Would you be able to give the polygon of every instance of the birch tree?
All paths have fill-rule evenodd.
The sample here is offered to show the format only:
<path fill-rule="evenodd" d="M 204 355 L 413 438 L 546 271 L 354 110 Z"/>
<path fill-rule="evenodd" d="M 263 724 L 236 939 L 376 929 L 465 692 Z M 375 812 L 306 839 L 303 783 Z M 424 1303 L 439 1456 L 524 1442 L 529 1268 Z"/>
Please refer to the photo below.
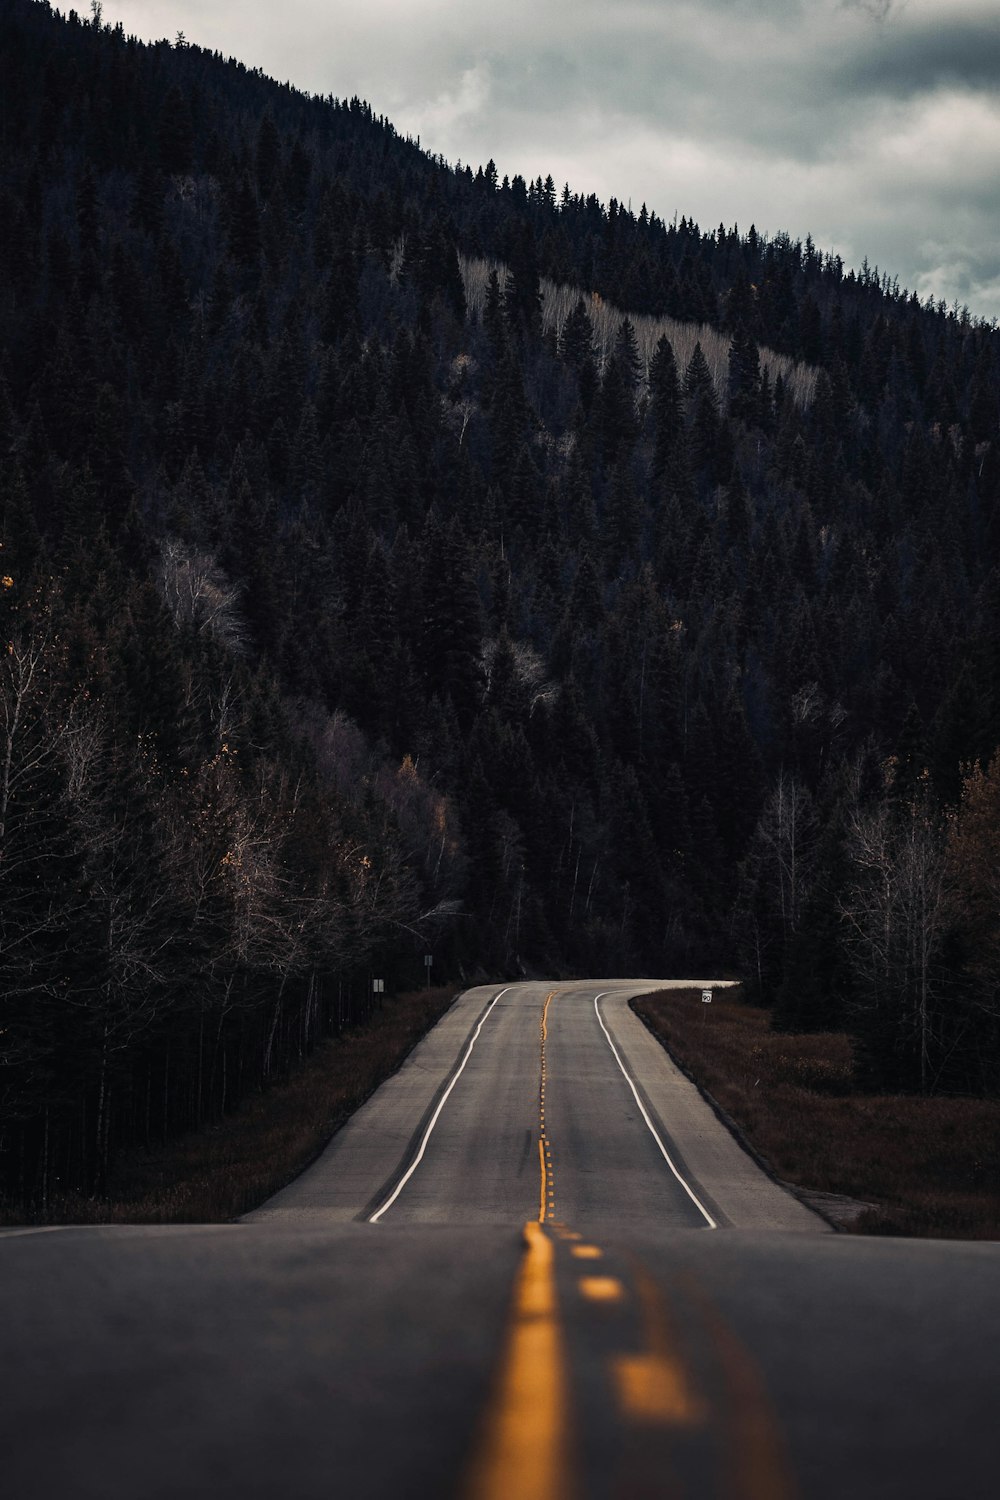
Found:
<path fill-rule="evenodd" d="M 817 816 L 809 790 L 783 770 L 764 805 L 743 864 L 735 921 L 758 993 L 767 999 L 780 978 L 784 962 L 798 931 L 813 879 L 817 833 Z"/>
<path fill-rule="evenodd" d="M 890 802 L 853 812 L 848 825 L 848 851 L 852 872 L 839 905 L 856 986 L 854 1027 L 859 1039 L 862 1063 L 872 1082 L 930 1091 L 935 1081 L 941 978 L 939 960 L 949 912 L 949 883 L 945 858 L 945 829 L 923 799 L 914 807 L 898 811 Z"/>

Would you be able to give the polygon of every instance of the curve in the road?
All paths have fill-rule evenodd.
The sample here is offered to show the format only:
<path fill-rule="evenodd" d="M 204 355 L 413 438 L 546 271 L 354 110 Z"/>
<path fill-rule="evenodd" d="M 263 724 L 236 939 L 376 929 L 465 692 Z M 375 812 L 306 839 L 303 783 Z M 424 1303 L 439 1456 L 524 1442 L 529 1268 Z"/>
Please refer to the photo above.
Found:
<path fill-rule="evenodd" d="M 629 1007 L 629 997 L 662 981 L 483 986 L 467 993 L 341 1131 L 316 1165 L 240 1225 L 16 1229 L 0 1237 L 0 1449 L 9 1500 L 135 1500 L 325 1499 L 334 1488 L 362 1500 L 463 1493 L 465 1500 L 598 1500 L 626 1494 L 698 1495 L 701 1500 L 943 1500 L 992 1500 L 996 1493 L 994 1328 L 1000 1315 L 998 1247 L 837 1236 L 753 1163 Z M 724 1233 L 689 1234 L 706 1224 L 705 1209 Z"/>
<path fill-rule="evenodd" d="M 482 1029 L 497 1003 L 508 990 L 504 988 L 495 996 L 482 1017 L 468 1045 L 465 1055 L 444 1092 L 425 1130 L 414 1160 L 403 1174 L 391 1194 L 379 1208 L 369 1216 L 368 1222 L 377 1223 L 396 1200 L 422 1161 L 430 1138 L 447 1101 L 467 1065 Z"/>
<path fill-rule="evenodd" d="M 673 1161 L 653 1123 L 612 1039 L 601 1015 L 599 1003 L 606 992 L 601 992 L 594 999 L 595 1013 L 605 1037 L 626 1082 L 633 1095 L 647 1127 L 672 1174 L 704 1217 L 708 1228 L 717 1230 L 718 1224 L 702 1203 Z"/>

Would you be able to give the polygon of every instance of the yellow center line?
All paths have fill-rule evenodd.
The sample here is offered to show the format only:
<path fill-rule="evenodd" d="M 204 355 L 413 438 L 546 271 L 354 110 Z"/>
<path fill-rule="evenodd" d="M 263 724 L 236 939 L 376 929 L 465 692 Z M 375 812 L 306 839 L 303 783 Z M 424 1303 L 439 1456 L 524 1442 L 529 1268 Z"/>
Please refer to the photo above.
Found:
<path fill-rule="evenodd" d="M 509 1332 L 496 1389 L 470 1469 L 465 1500 L 568 1500 L 574 1489 L 570 1466 L 566 1376 L 557 1304 L 554 1270 L 555 1246 L 538 1223 L 529 1222 L 524 1229 L 526 1249 L 515 1286 Z"/>
<path fill-rule="evenodd" d="M 581 1259 L 598 1259 L 602 1257 L 603 1252 L 597 1246 L 586 1244 L 578 1244 L 571 1247 L 571 1255 L 576 1258 Z"/>

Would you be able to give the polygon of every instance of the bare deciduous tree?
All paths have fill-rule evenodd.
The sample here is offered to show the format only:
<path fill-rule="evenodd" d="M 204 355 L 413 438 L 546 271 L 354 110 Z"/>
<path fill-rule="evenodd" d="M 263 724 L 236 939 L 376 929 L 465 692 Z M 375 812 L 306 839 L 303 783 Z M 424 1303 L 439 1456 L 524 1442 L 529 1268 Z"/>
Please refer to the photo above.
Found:
<path fill-rule="evenodd" d="M 948 919 L 950 886 L 945 856 L 945 829 L 924 804 L 902 812 L 886 801 L 873 808 L 855 810 L 849 822 L 848 851 L 853 873 L 840 902 L 840 912 L 848 932 L 847 945 L 858 988 L 858 1002 L 868 1014 L 860 1018 L 859 1031 L 874 1038 L 876 1048 L 890 1053 L 880 1061 L 886 1072 L 895 1072 L 901 1081 L 917 1082 L 924 1092 L 932 1086 L 935 1063 L 935 1022 L 938 999 L 938 958 Z"/>
<path fill-rule="evenodd" d="M 158 577 L 160 591 L 176 625 L 191 628 L 195 633 L 210 635 L 222 642 L 231 650 L 241 654 L 246 644 L 246 627 L 240 611 L 241 589 L 229 580 L 211 555 L 189 550 L 176 540 L 168 539 L 162 543 Z"/>
<path fill-rule="evenodd" d="M 539 704 L 554 702 L 558 692 L 557 686 L 548 679 L 545 664 L 539 652 L 529 642 L 506 639 L 490 638 L 484 641 L 481 653 L 481 663 L 485 693 L 488 698 L 493 687 L 498 660 L 502 657 L 502 670 L 509 671 L 515 685 L 526 706 L 529 716 Z"/>
<path fill-rule="evenodd" d="M 743 868 L 735 923 L 742 928 L 760 992 L 764 990 L 775 950 L 787 952 L 798 929 L 811 886 L 818 828 L 814 804 L 808 789 L 782 771 L 761 812 Z"/>

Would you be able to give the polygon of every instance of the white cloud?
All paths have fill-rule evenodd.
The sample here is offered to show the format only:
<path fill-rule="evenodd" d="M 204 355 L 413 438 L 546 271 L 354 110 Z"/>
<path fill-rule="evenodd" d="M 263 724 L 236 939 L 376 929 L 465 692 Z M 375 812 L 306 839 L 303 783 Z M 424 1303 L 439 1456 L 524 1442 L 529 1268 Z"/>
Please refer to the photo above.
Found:
<path fill-rule="evenodd" d="M 411 106 L 409 113 L 424 123 L 422 127 L 432 137 L 447 134 L 452 140 L 458 132 L 466 130 L 471 122 L 482 116 L 490 98 L 491 84 L 489 69 L 485 64 L 479 64 L 463 71 L 456 88 L 444 91 L 423 105 Z"/>

